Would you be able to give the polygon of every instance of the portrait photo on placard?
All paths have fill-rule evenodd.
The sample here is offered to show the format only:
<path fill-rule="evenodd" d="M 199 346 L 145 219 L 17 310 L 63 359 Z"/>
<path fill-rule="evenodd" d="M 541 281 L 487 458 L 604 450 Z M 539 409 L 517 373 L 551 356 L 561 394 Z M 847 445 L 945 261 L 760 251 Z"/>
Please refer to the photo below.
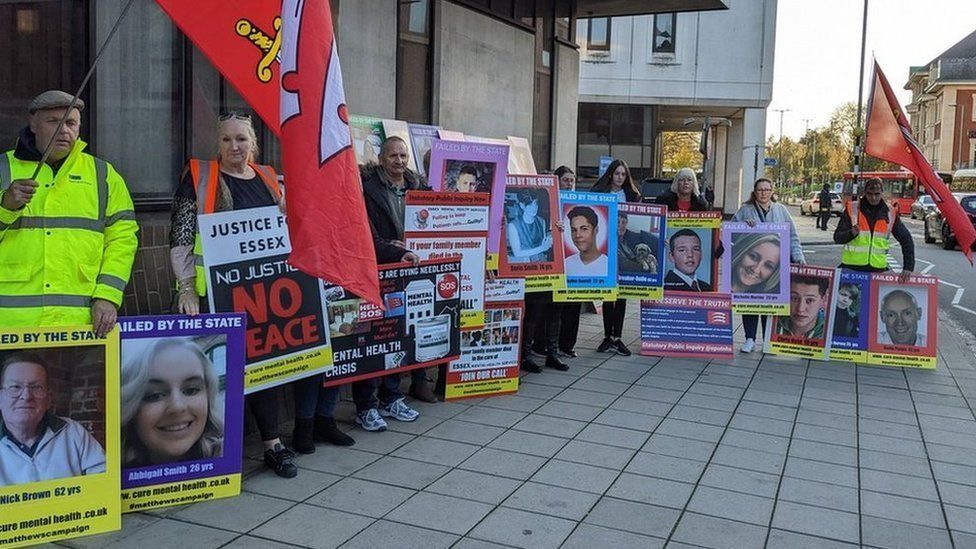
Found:
<path fill-rule="evenodd" d="M 0 487 L 106 472 L 106 429 L 115 427 L 106 425 L 106 409 L 105 348 L 101 346 L 81 346 L 77 347 L 58 347 L 0 351 L 0 435 Z"/>
<path fill-rule="evenodd" d="M 838 338 L 860 338 L 862 321 L 866 329 L 868 324 L 865 316 L 868 310 L 868 295 L 861 290 L 864 285 L 846 281 L 842 278 L 838 286 L 835 302 L 833 337 Z"/>
<path fill-rule="evenodd" d="M 516 189 L 508 189 L 505 194 L 505 206 L 507 257 L 508 263 L 552 262 L 554 258 L 553 242 L 554 238 L 550 221 L 550 207 L 549 194 L 545 188 L 520 188 Z"/>
<path fill-rule="evenodd" d="M 713 267 L 713 233 L 712 229 L 696 228 L 669 228 L 667 234 L 664 288 L 671 291 L 710 292 L 715 291 Z"/>
<path fill-rule="evenodd" d="M 790 312 L 788 317 L 773 317 L 774 334 L 778 335 L 798 337 L 822 343 L 826 341 L 826 332 L 828 324 L 831 293 L 832 278 L 825 276 L 818 276 L 811 274 L 801 274 L 793 273 L 790 282 Z"/>
<path fill-rule="evenodd" d="M 879 286 L 877 308 L 879 319 L 877 331 L 877 342 L 882 345 L 900 345 L 923 348 L 928 347 L 929 305 L 928 288 L 904 285 L 883 284 Z"/>
<path fill-rule="evenodd" d="M 652 275 L 660 272 L 662 264 L 659 254 L 659 236 L 662 217 L 622 212 L 618 210 L 616 227 L 618 238 L 617 260 L 619 275 L 632 274 Z"/>
<path fill-rule="evenodd" d="M 731 237 L 731 288 L 733 293 L 752 294 L 779 294 L 781 287 L 781 251 L 782 243 L 779 235 L 775 233 L 751 233 L 733 233 Z"/>
<path fill-rule="evenodd" d="M 497 167 L 495 163 L 469 160 L 458 160 L 448 159 L 445 164 L 443 184 L 442 188 L 449 192 L 480 192 L 491 193 Z"/>
<path fill-rule="evenodd" d="M 121 399 L 122 468 L 135 468 L 222 457 L 224 452 L 227 361 L 227 337 L 224 333 L 188 337 L 173 337 L 128 339 L 122 341 Z"/>
<path fill-rule="evenodd" d="M 604 277 L 608 275 L 608 231 L 617 229 L 609 225 L 608 206 L 575 204 L 563 204 L 563 222 L 566 228 L 563 232 L 563 243 L 565 255 L 565 272 L 568 277 L 581 276 Z"/>

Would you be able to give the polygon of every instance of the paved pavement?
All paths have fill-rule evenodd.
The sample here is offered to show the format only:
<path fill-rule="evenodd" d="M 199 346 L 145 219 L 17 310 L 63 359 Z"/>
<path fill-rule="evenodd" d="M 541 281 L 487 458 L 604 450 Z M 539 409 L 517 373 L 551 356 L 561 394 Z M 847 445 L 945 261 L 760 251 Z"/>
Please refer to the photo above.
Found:
<path fill-rule="evenodd" d="M 892 369 L 739 354 L 733 361 L 699 361 L 606 355 L 586 350 L 567 373 L 526 374 L 519 395 L 455 403 L 417 406 L 423 415 L 416 423 L 391 423 L 391 431 L 373 435 L 346 425 L 358 442 L 351 449 L 320 445 L 316 454 L 299 458 L 300 475 L 292 480 L 278 479 L 249 458 L 243 494 L 238 498 L 125 517 L 121 533 L 65 542 L 76 547 L 314 547 L 480 548 L 753 547 L 976 547 L 976 355 L 947 317 L 939 321 L 940 357 L 937 371 Z M 579 349 L 594 349 L 603 333 L 597 315 L 584 315 Z M 629 308 L 624 337 L 637 348 L 637 307 Z M 340 419 L 352 421 L 351 404 L 341 403 Z M 256 441 L 250 440 L 247 453 L 257 457 Z"/>

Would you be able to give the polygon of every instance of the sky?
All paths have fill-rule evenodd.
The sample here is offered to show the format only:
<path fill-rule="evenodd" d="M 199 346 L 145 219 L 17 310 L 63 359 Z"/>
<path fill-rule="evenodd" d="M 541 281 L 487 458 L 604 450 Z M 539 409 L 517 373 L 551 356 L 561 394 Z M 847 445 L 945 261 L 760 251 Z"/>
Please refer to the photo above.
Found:
<path fill-rule="evenodd" d="M 810 128 L 826 125 L 834 108 L 847 101 L 856 101 L 858 92 L 858 75 L 863 7 L 862 0 L 778 0 L 772 101 L 767 112 L 767 136 L 779 137 L 780 114 L 773 109 L 791 109 L 783 115 L 783 134 L 797 139 L 804 134 L 808 119 Z M 903 104 L 910 102 L 910 92 L 901 89 L 908 80 L 909 66 L 923 66 L 976 29 L 976 0 L 869 0 L 865 70 L 864 102 L 870 90 L 871 59 L 874 55 Z"/>

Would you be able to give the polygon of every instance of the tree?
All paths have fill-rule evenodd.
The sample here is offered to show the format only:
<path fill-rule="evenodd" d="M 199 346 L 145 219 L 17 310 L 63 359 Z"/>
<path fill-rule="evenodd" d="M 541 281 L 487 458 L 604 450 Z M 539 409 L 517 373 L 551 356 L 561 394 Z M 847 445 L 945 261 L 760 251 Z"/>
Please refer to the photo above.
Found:
<path fill-rule="evenodd" d="M 699 151 L 700 141 L 700 132 L 663 132 L 661 136 L 663 159 L 663 172 L 675 172 L 682 167 L 689 167 L 699 173 L 702 168 L 702 156 Z"/>

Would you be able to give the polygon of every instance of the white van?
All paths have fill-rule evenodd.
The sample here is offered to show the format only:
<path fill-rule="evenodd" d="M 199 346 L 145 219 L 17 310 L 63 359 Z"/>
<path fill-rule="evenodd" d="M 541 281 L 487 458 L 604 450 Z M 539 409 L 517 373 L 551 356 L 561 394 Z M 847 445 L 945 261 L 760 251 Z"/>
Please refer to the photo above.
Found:
<path fill-rule="evenodd" d="M 954 172 L 952 179 L 951 188 L 952 192 L 976 192 L 976 169 L 961 169 Z"/>

